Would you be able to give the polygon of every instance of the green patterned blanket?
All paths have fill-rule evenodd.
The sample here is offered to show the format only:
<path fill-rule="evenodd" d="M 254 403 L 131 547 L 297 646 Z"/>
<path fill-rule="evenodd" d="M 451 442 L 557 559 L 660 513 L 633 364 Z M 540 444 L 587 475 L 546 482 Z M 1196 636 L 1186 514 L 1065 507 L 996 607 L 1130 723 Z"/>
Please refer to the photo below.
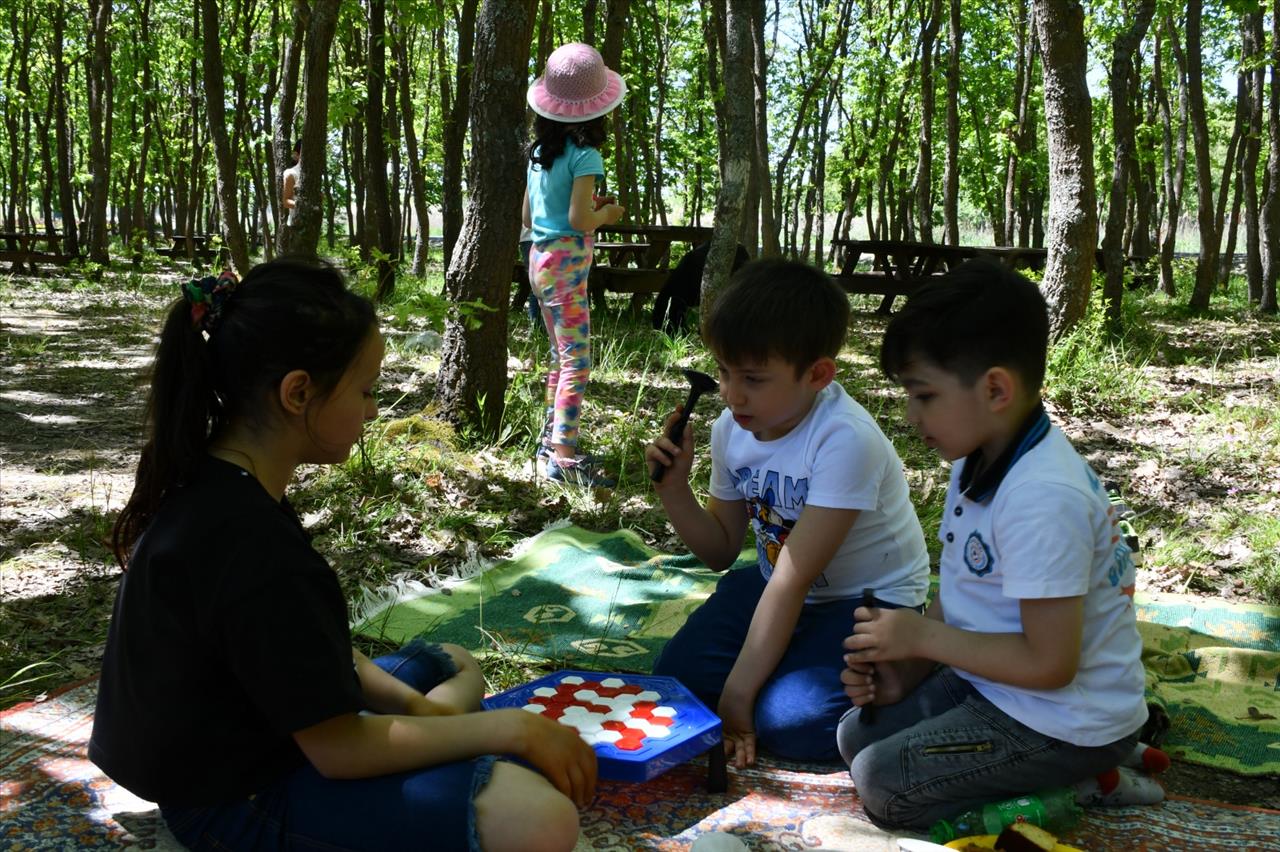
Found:
<path fill-rule="evenodd" d="M 498 654 L 547 661 L 550 666 L 647 673 L 663 644 L 714 587 L 716 576 L 690 556 L 675 557 L 655 552 L 630 530 L 598 534 L 567 525 L 545 531 L 524 544 L 512 559 L 480 570 L 467 580 L 435 590 L 413 584 L 364 602 L 355 632 L 400 643 L 420 634 L 473 649 L 480 654 Z M 1247 774 L 1280 774 L 1280 608 L 1209 601 L 1187 597 L 1138 595 L 1136 603 L 1147 671 L 1148 700 L 1166 708 L 1171 722 L 1164 748 L 1181 759 Z"/>

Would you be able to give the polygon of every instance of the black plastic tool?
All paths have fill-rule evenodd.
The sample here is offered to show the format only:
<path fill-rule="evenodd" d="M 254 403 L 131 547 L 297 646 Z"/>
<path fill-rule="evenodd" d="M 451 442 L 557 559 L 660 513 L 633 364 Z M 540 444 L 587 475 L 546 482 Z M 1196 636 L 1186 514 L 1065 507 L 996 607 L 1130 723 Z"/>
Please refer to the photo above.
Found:
<path fill-rule="evenodd" d="M 718 391 L 718 384 L 710 375 L 694 370 L 684 368 L 683 372 L 690 384 L 690 391 L 680 416 L 672 425 L 667 437 L 679 447 L 683 432 L 690 416 L 698 400 L 703 393 Z M 652 481 L 656 482 L 661 481 L 667 467 L 659 463 L 654 465 L 651 475 Z"/>

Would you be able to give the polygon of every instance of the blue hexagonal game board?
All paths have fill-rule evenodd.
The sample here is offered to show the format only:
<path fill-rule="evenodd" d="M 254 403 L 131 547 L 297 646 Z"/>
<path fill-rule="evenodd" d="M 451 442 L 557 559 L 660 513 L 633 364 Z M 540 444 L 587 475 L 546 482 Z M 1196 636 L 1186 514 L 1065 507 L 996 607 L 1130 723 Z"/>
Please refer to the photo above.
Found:
<path fill-rule="evenodd" d="M 621 781 L 647 781 L 721 743 L 721 720 L 674 678 L 629 674 L 614 674 L 574 670 L 562 670 L 484 699 L 486 709 L 517 708 L 547 716 L 575 729 L 596 751 L 600 778 Z"/>

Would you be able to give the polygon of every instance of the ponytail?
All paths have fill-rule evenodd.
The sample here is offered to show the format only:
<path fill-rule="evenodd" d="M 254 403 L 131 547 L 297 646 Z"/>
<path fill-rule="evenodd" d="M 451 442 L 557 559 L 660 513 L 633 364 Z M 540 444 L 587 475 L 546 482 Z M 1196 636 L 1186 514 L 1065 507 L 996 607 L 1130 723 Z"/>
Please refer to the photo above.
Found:
<path fill-rule="evenodd" d="M 167 490 L 188 480 L 205 455 L 209 440 L 234 418 L 265 427 L 274 411 L 271 392 L 292 369 L 306 370 L 322 396 L 335 387 L 377 321 L 371 302 L 347 289 L 341 275 L 331 267 L 296 258 L 283 258 L 255 266 L 237 286 L 230 274 L 183 284 L 183 297 L 169 307 L 157 347 L 146 408 L 147 439 L 141 453 L 133 492 L 113 527 L 112 548 L 118 563 L 126 568 L 129 553 L 158 510 Z"/>

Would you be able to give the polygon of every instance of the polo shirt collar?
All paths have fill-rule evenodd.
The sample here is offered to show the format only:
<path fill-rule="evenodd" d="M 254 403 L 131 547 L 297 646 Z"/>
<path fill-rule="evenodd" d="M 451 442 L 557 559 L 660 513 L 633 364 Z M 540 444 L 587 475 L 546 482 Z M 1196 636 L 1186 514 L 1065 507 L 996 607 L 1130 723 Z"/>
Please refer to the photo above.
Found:
<path fill-rule="evenodd" d="M 1035 446 L 1048 434 L 1051 423 L 1042 403 L 1038 403 L 1033 411 L 1026 418 L 1011 442 L 996 460 L 978 476 L 973 476 L 982 461 L 982 450 L 978 449 L 966 457 L 960 474 L 959 485 L 961 495 L 975 502 L 984 503 L 991 499 L 1014 463 Z"/>

